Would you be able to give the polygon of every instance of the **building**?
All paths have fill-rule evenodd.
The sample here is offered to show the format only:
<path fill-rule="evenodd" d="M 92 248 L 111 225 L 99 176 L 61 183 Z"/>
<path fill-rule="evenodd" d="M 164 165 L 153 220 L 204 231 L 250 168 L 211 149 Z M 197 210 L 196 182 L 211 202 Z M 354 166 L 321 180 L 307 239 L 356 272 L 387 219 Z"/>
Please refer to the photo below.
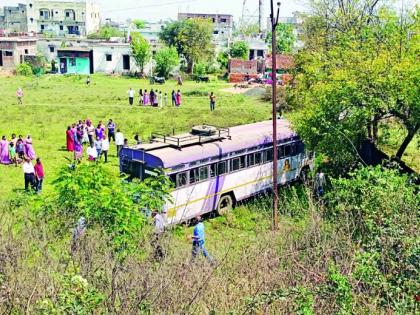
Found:
<path fill-rule="evenodd" d="M 293 11 L 293 16 L 285 17 L 279 17 L 279 23 L 284 24 L 290 25 L 292 27 L 293 33 L 296 39 L 295 45 L 294 49 L 298 49 L 303 47 L 303 43 L 300 39 L 301 31 L 302 33 L 301 27 L 302 29 L 303 20 L 302 13 L 295 11 L 294 13 Z M 271 31 L 271 20 L 269 17 L 267 20 L 267 29 Z"/>
<path fill-rule="evenodd" d="M 145 22 L 144 28 L 137 30 L 149 43 L 151 48 L 152 54 L 154 55 L 162 46 L 159 40 L 159 35 L 163 28 L 164 28 L 165 24 L 161 22 Z"/>
<path fill-rule="evenodd" d="M 100 40 L 69 38 L 64 41 L 59 38 L 51 39 L 40 39 L 38 42 L 38 51 L 50 62 L 54 61 L 58 66 L 60 73 L 76 73 L 80 74 L 99 73 L 117 74 L 132 73 L 138 72 L 139 70 L 133 57 L 131 47 L 129 43 L 115 42 Z M 61 67 L 64 62 L 67 67 Z"/>
<path fill-rule="evenodd" d="M 7 30 L 11 32 L 15 32 L 19 33 L 23 32 L 27 32 L 27 19 L 26 4 L 19 4 L 16 6 L 7 6 L 3 7 L 0 11 L 0 29 Z"/>
<path fill-rule="evenodd" d="M 99 8 L 90 0 L 59 1 L 59 0 L 52 1 L 46 0 L 29 0 L 27 4 L 27 18 L 28 32 L 41 33 L 49 33 L 54 36 L 76 35 L 85 36 L 98 30 L 100 26 L 100 19 Z"/>
<path fill-rule="evenodd" d="M 230 47 L 232 38 L 233 28 L 233 16 L 226 14 L 212 14 L 190 13 L 178 13 L 178 20 L 183 20 L 193 18 L 197 18 L 210 19 L 213 24 L 213 40 L 215 45 L 217 49 L 222 50 Z"/>
<path fill-rule="evenodd" d="M 15 69 L 17 65 L 34 56 L 37 54 L 37 39 L 28 37 L 25 38 L 21 37 L 0 37 L 0 68 L 10 70 Z"/>

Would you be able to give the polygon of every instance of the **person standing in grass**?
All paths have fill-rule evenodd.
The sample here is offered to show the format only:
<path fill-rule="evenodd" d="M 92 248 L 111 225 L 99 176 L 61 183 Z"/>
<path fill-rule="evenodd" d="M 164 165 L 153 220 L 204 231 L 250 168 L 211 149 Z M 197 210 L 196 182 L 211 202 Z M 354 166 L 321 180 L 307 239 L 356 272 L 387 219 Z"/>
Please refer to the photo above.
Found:
<path fill-rule="evenodd" d="M 22 89 L 20 86 L 17 90 L 16 95 L 18 103 L 18 104 L 22 105 L 23 103 L 23 98 L 24 94 Z"/>
<path fill-rule="evenodd" d="M 11 142 L 13 143 L 15 148 L 16 148 L 16 144 L 18 139 L 17 140 L 16 134 L 13 133 L 12 136 Z"/>
<path fill-rule="evenodd" d="M 168 104 L 168 96 L 166 92 L 164 94 L 164 106 L 166 107 Z"/>
<path fill-rule="evenodd" d="M 172 106 L 176 106 L 177 105 L 176 102 L 176 93 L 174 89 L 171 94 Z"/>
<path fill-rule="evenodd" d="M 1 164 L 5 164 L 7 165 L 11 163 L 9 156 L 9 143 L 7 140 L 6 136 L 2 136 L 2 138 L 0 142 L 0 162 Z"/>
<path fill-rule="evenodd" d="M 209 98 L 210 100 L 210 110 L 213 111 L 215 110 L 216 97 L 212 91 Z"/>
<path fill-rule="evenodd" d="M 74 150 L 74 133 L 71 127 L 72 126 L 68 126 L 67 128 L 66 135 L 66 147 L 68 152 L 73 152 Z"/>
<path fill-rule="evenodd" d="M 129 105 L 132 106 L 134 101 L 134 90 L 130 87 L 131 88 L 127 91 L 129 99 Z"/>
<path fill-rule="evenodd" d="M 100 122 L 95 130 L 96 139 L 100 141 L 104 138 L 104 128 Z"/>
<path fill-rule="evenodd" d="M 95 142 L 95 144 L 94 144 L 97 151 L 97 158 L 99 159 L 101 157 L 102 151 L 102 141 L 103 139 L 98 137 Z"/>
<path fill-rule="evenodd" d="M 87 132 L 90 146 L 93 145 L 94 141 L 93 143 L 95 132 L 95 128 L 90 120 L 88 119 L 86 122 L 87 128 Z"/>
<path fill-rule="evenodd" d="M 142 142 L 138 134 L 137 133 L 134 137 L 135 142 L 136 140 L 136 145 L 141 145 L 142 143 Z"/>
<path fill-rule="evenodd" d="M 25 154 L 30 160 L 34 160 L 36 158 L 36 154 L 33 148 L 33 145 L 31 136 L 28 134 L 26 139 L 25 142 Z"/>
<path fill-rule="evenodd" d="M 108 126 L 107 124 L 108 134 L 108 141 L 111 142 L 111 138 L 115 143 L 115 126 L 116 128 L 115 124 L 112 119 L 109 119 Z"/>
<path fill-rule="evenodd" d="M 147 91 L 147 89 L 145 89 L 143 97 L 143 105 L 146 106 L 148 105 L 149 101 L 149 95 Z"/>
<path fill-rule="evenodd" d="M 176 94 L 176 106 L 179 107 L 181 106 L 182 96 L 180 90 L 178 90 Z"/>
<path fill-rule="evenodd" d="M 109 141 L 106 137 L 105 136 L 101 142 L 101 152 L 104 157 L 104 162 L 107 163 L 108 161 L 108 153 L 110 145 Z"/>
<path fill-rule="evenodd" d="M 158 97 L 159 107 L 162 108 L 163 108 L 163 96 L 162 91 L 159 91 Z"/>
<path fill-rule="evenodd" d="M 34 167 L 34 170 L 36 182 L 36 191 L 37 193 L 41 193 L 43 184 L 43 182 L 45 175 L 44 169 L 41 161 L 39 157 L 36 159 L 36 163 Z"/>
<path fill-rule="evenodd" d="M 117 129 L 117 132 L 115 136 L 115 142 L 117 153 L 117 157 L 119 157 L 120 152 L 124 144 L 124 136 L 120 129 Z"/>
<path fill-rule="evenodd" d="M 143 91 L 142 89 L 139 89 L 139 105 L 143 105 L 144 98 Z"/>
<path fill-rule="evenodd" d="M 20 162 L 23 161 L 24 157 L 24 153 L 25 149 L 24 142 L 22 138 L 22 134 L 21 136 L 20 134 L 16 144 L 16 150 L 18 157 L 20 160 Z"/>
<path fill-rule="evenodd" d="M 156 95 L 153 89 L 151 89 L 150 94 L 150 105 L 153 106 L 155 105 L 155 101 Z"/>
<path fill-rule="evenodd" d="M 22 167 L 24 174 L 24 178 L 25 190 L 28 191 L 30 186 L 34 189 L 35 189 L 35 172 L 34 167 L 30 159 L 26 157 L 22 166 Z"/>
<path fill-rule="evenodd" d="M 13 142 L 10 142 L 9 145 L 9 155 L 10 163 L 15 164 L 16 168 L 17 166 L 17 162 L 16 151 L 15 146 Z"/>
<path fill-rule="evenodd" d="M 196 220 L 196 224 L 194 227 L 192 238 L 192 260 L 194 261 L 198 253 L 201 252 L 206 259 L 211 263 L 213 263 L 213 258 L 210 256 L 205 247 L 205 228 L 203 222 L 202 224 L 202 219 L 199 215 L 195 220 Z"/>
<path fill-rule="evenodd" d="M 87 86 L 90 86 L 91 82 L 91 80 L 90 76 L 87 76 L 86 83 Z"/>

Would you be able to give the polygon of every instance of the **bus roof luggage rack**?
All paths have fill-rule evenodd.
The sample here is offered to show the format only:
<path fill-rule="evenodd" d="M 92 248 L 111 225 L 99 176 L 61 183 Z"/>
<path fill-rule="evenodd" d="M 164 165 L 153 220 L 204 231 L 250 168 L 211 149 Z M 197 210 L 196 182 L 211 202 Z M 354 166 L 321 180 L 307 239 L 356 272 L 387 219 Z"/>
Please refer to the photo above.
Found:
<path fill-rule="evenodd" d="M 231 139 L 230 132 L 229 128 L 218 127 L 209 125 L 200 125 L 193 127 L 190 133 L 175 135 L 175 131 L 173 131 L 173 135 L 165 135 L 157 133 L 152 133 L 151 138 L 152 142 L 157 142 L 164 143 L 173 147 L 180 149 L 191 145 L 200 144 L 216 141 L 220 141 L 224 139 Z"/>

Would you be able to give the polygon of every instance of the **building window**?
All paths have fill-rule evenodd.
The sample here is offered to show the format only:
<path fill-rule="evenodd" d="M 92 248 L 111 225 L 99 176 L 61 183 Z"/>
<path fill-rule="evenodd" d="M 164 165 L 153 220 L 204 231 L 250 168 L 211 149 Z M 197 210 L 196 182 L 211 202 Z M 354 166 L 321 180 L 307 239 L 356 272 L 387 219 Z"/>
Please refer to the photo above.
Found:
<path fill-rule="evenodd" d="M 227 19 L 226 18 L 222 18 L 221 21 L 221 23 L 226 23 L 227 21 Z"/>
<path fill-rule="evenodd" d="M 64 28 L 63 25 L 60 25 L 59 28 L 61 31 L 65 29 Z"/>
<path fill-rule="evenodd" d="M 5 51 L 4 54 L 4 56 L 8 56 L 9 57 L 13 56 L 13 51 Z"/>
<path fill-rule="evenodd" d="M 52 53 L 54 53 L 55 49 L 54 46 L 49 46 L 49 51 Z"/>
<path fill-rule="evenodd" d="M 69 62 L 71 66 L 75 67 L 76 65 L 76 59 L 74 58 L 69 58 Z"/>
<path fill-rule="evenodd" d="M 44 30 L 45 29 L 45 25 L 41 24 L 40 27 L 41 30 Z"/>
<path fill-rule="evenodd" d="M 26 55 L 30 53 L 29 52 L 28 49 L 25 49 L 24 52 Z"/>
<path fill-rule="evenodd" d="M 66 17 L 70 17 L 70 12 L 66 12 Z"/>
<path fill-rule="evenodd" d="M 220 33 L 218 32 L 220 31 L 216 30 L 212 33 L 216 35 Z"/>
<path fill-rule="evenodd" d="M 112 61 L 112 55 L 110 54 L 106 54 L 106 61 Z"/>
<path fill-rule="evenodd" d="M 212 18 L 212 22 L 215 23 L 215 18 Z"/>
<path fill-rule="evenodd" d="M 32 18 L 30 18 L 30 22 L 33 23 L 34 19 Z"/>
<path fill-rule="evenodd" d="M 29 7 L 32 8 L 32 4 L 30 2 Z"/>

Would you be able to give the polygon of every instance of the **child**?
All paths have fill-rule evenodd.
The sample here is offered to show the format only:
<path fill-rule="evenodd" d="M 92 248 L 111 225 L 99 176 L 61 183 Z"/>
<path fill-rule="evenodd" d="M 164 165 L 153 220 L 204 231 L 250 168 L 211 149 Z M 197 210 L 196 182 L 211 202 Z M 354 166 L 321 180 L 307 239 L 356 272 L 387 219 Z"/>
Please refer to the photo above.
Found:
<path fill-rule="evenodd" d="M 96 161 L 97 157 L 98 159 L 98 154 L 96 148 L 95 149 L 93 142 L 87 149 L 87 153 L 89 161 Z"/>
<path fill-rule="evenodd" d="M 97 151 L 97 157 L 98 159 L 101 155 L 102 151 L 102 138 L 97 138 L 97 140 L 95 142 L 95 147 Z"/>
<path fill-rule="evenodd" d="M 16 148 L 16 152 L 18 156 L 19 159 L 23 160 L 24 158 L 24 154 L 25 146 L 21 135 L 20 135 L 18 140 L 17 141 Z"/>
<path fill-rule="evenodd" d="M 36 163 L 34 167 L 36 184 L 35 187 L 36 191 L 38 194 L 41 193 L 42 189 L 43 182 L 45 175 L 43 166 L 39 157 L 36 159 Z"/>
<path fill-rule="evenodd" d="M 10 162 L 16 166 L 17 168 L 17 163 L 16 152 L 15 147 L 13 142 L 10 142 L 9 145 L 9 156 Z"/>
<path fill-rule="evenodd" d="M 104 157 L 105 161 L 106 164 L 108 161 L 108 153 L 110 145 L 109 141 L 106 136 L 104 138 L 101 143 L 101 153 Z"/>

